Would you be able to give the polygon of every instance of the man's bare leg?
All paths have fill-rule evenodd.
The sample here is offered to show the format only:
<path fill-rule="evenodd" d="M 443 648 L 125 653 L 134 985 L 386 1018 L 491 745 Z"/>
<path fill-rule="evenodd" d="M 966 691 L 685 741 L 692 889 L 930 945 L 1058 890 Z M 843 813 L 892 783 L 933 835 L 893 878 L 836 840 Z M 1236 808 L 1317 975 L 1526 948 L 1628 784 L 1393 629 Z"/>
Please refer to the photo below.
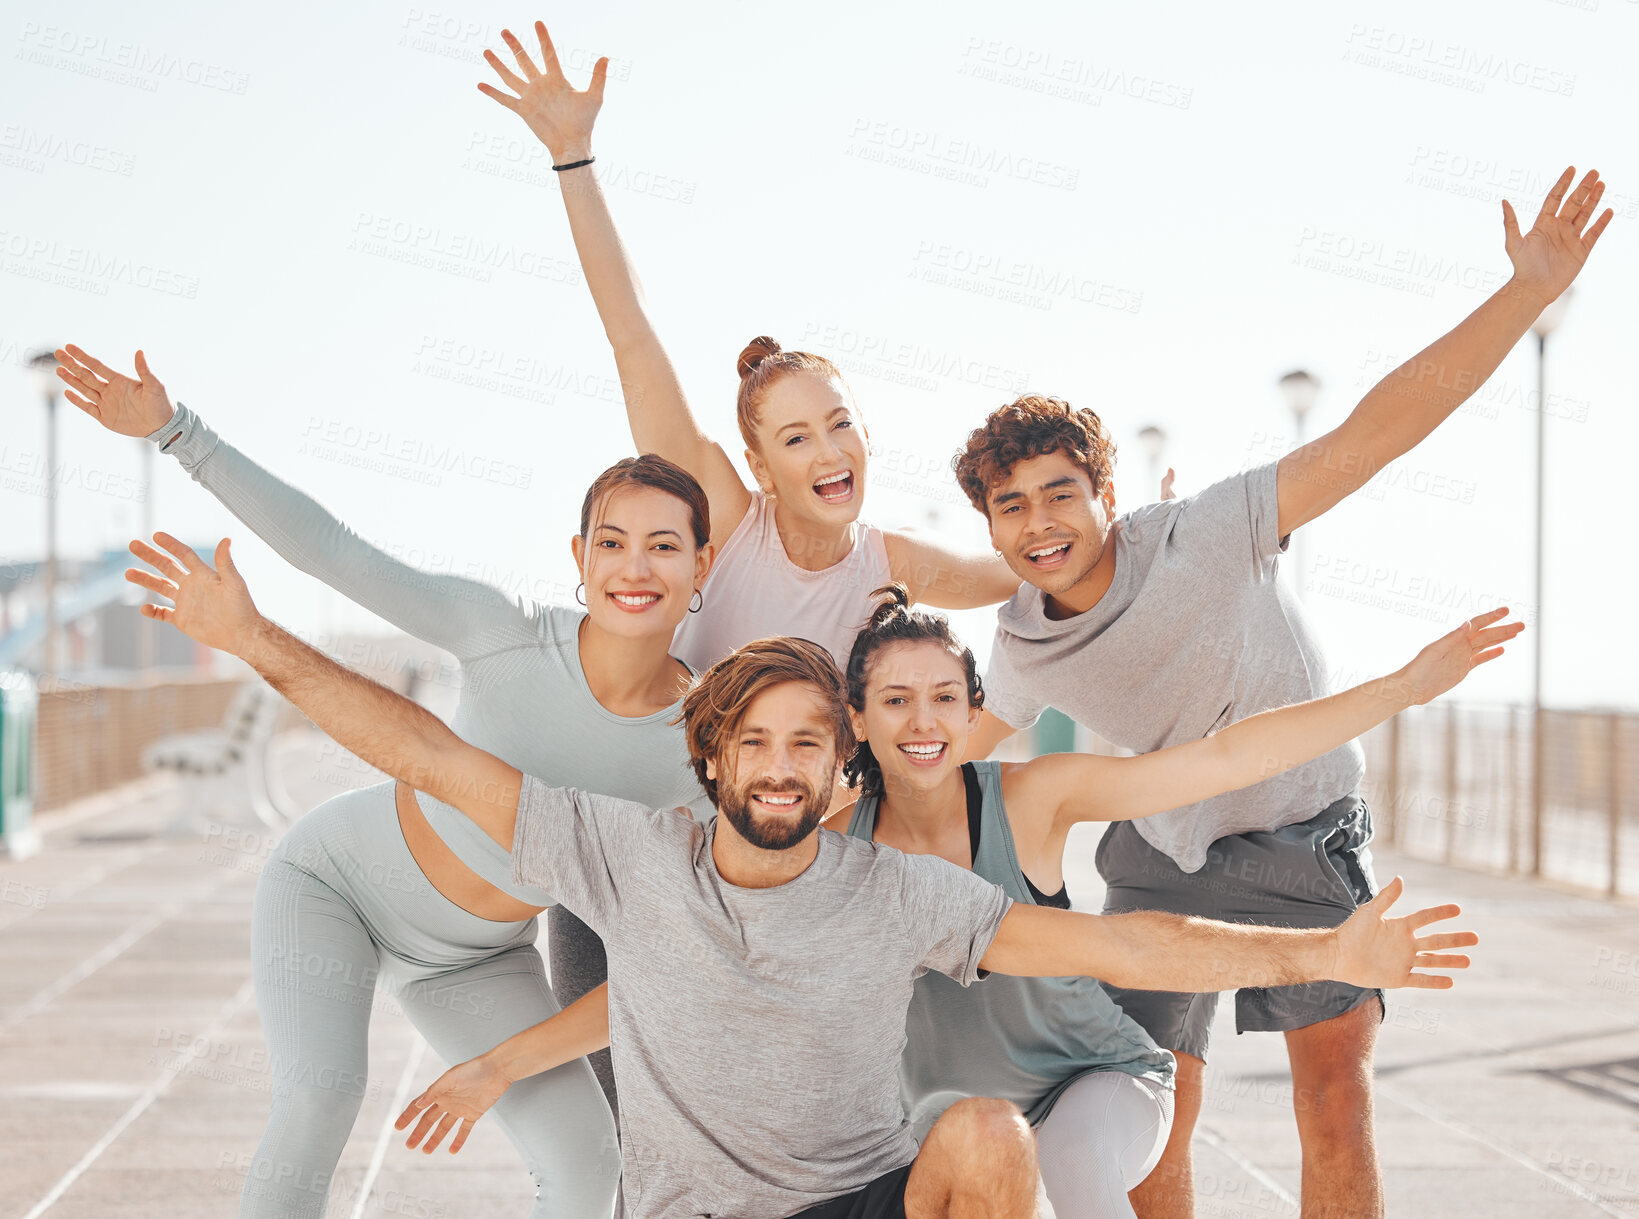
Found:
<path fill-rule="evenodd" d="M 1139 1219 L 1194 1219 L 1194 1189 L 1191 1139 L 1202 1106 L 1204 1061 L 1191 1055 L 1175 1052 L 1177 1064 L 1173 1123 L 1167 1144 L 1156 1166 L 1140 1185 L 1127 1195 Z"/>
<path fill-rule="evenodd" d="M 906 1219 L 1036 1219 L 1050 1214 L 1040 1180 L 1034 1135 L 1020 1110 L 1008 1101 L 989 1098 L 968 1098 L 948 1108 L 929 1131 L 906 1184 L 905 1203 Z"/>
<path fill-rule="evenodd" d="M 1375 1146 L 1372 1086 L 1372 1056 L 1383 1011 L 1380 1002 L 1373 997 L 1348 1012 L 1315 1025 L 1286 1033 L 1294 1087 L 1294 1105 L 1302 1150 L 1301 1191 L 1301 1219 L 1382 1219 L 1385 1213 L 1384 1189 Z"/>

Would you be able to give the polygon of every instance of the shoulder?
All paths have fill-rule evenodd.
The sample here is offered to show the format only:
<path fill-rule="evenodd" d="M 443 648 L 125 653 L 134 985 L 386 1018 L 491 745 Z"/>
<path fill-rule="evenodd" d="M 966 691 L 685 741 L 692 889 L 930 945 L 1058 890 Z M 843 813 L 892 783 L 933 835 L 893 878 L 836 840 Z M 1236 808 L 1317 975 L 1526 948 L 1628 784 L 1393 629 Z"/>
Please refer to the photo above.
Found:
<path fill-rule="evenodd" d="M 524 604 L 525 613 L 533 612 L 540 625 L 543 639 L 549 642 L 559 644 L 578 642 L 579 628 L 587 616 L 586 610 L 551 603 L 538 602 Z"/>
<path fill-rule="evenodd" d="M 821 828 L 843 836 L 854 837 L 851 833 L 852 820 L 858 804 L 857 799 L 831 812 L 821 823 Z"/>
<path fill-rule="evenodd" d="M 1051 821 L 1061 801 L 1061 786 L 1057 779 L 1062 766 L 1053 760 L 1067 755 L 1048 754 L 1021 763 L 992 763 L 1000 768 L 997 778 L 1001 806 L 1000 813 L 1012 826 L 1045 824 Z"/>

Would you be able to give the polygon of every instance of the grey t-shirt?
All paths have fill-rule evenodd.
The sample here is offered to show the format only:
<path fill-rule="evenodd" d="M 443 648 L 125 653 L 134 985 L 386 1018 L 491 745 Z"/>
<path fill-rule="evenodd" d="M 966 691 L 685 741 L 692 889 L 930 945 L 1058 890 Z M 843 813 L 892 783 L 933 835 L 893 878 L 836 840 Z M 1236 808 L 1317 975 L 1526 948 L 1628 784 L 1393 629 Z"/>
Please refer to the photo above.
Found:
<path fill-rule="evenodd" d="M 987 708 L 1015 728 L 1031 726 L 1047 706 L 1055 707 L 1117 745 L 1145 752 L 1201 738 L 1250 714 L 1331 694 L 1326 665 L 1297 599 L 1275 577 L 1285 540 L 1277 536 L 1276 462 L 1222 480 L 1193 496 L 1152 504 L 1120 517 L 1111 528 L 1116 563 L 1112 585 L 1095 607 L 1059 622 L 1045 616 L 1043 592 L 1027 583 L 1001 609 L 985 688 Z M 1248 787 L 1132 822 L 1138 833 L 1189 873 L 1203 868 L 1210 843 L 1227 834 L 1273 830 L 1308 819 L 1360 785 L 1365 758 L 1352 741 L 1295 769 Z"/>
<path fill-rule="evenodd" d="M 1011 902 L 1001 888 L 951 864 L 820 830 L 815 862 L 791 882 L 767 889 L 745 889 L 722 879 L 711 849 L 720 817 L 701 825 L 680 813 L 547 784 L 524 776 L 513 851 L 515 879 L 547 888 L 602 937 L 608 954 L 612 1062 L 621 1101 L 624 1199 L 630 1219 L 785 1216 L 852 1191 L 914 1159 L 917 1147 L 900 1102 L 898 1068 L 914 981 L 930 968 L 970 984 Z"/>

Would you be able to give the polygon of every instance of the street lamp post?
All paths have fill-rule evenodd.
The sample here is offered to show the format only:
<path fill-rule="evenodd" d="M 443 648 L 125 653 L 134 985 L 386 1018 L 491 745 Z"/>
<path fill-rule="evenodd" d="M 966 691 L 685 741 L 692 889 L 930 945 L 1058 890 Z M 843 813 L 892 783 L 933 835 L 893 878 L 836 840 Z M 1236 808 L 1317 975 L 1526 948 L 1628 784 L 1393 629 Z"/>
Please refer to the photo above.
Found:
<path fill-rule="evenodd" d="M 1293 451 L 1305 445 L 1304 419 L 1316 403 L 1321 383 L 1318 378 L 1299 368 L 1279 378 L 1278 384 L 1285 397 L 1293 419 Z M 1293 563 L 1297 573 L 1296 586 L 1299 599 L 1303 600 L 1307 582 L 1307 575 L 1303 562 L 1303 540 L 1301 535 L 1292 542 Z"/>
<path fill-rule="evenodd" d="M 1147 425 L 1139 431 L 1138 438 L 1146 455 L 1149 465 L 1149 480 L 1152 491 L 1159 496 L 1160 475 L 1163 468 L 1161 464 L 1166 442 L 1166 432 L 1157 425 Z"/>
<path fill-rule="evenodd" d="M 1542 695 L 1544 642 L 1543 613 L 1544 587 L 1545 457 L 1546 424 L 1545 371 L 1547 339 L 1563 319 L 1572 291 L 1568 290 L 1545 308 L 1531 328 L 1537 340 L 1537 388 L 1534 579 L 1535 616 L 1532 679 L 1532 795 L 1531 810 L 1532 876 L 1541 876 L 1543 815 L 1546 801 L 1546 762 L 1545 717 Z"/>
<path fill-rule="evenodd" d="M 58 379 L 55 374 L 58 363 L 52 350 L 40 350 L 27 357 L 27 364 L 34 374 L 46 408 L 46 526 L 45 623 L 43 670 L 54 682 L 58 671 L 56 595 L 57 569 L 57 513 L 56 494 L 57 446 L 56 410 Z"/>

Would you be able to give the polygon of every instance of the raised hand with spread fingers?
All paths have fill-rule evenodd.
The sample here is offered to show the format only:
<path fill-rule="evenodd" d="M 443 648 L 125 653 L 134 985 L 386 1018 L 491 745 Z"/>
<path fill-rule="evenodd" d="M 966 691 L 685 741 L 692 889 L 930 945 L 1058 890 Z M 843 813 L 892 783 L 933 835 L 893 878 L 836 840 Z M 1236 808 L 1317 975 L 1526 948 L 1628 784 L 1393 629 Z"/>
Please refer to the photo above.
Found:
<path fill-rule="evenodd" d="M 95 419 L 105 428 L 118 434 L 139 438 L 146 437 L 162 426 L 173 416 L 173 406 L 164 387 L 149 367 L 143 351 L 137 350 L 134 357 L 137 378 L 126 377 L 73 343 L 56 350 L 57 376 L 66 384 L 65 395 L 70 402 Z"/>
<path fill-rule="evenodd" d="M 479 90 L 519 115 L 551 152 L 556 165 L 590 158 L 591 132 L 603 99 L 609 61 L 605 56 L 596 62 L 588 89 L 578 90 L 570 85 L 561 68 L 545 24 L 537 20 L 534 28 L 540 47 L 541 64 L 538 68 L 516 36 L 509 30 L 501 31 L 522 75 L 512 71 L 494 51 L 486 49 L 483 56 L 513 93 L 508 94 L 487 83 L 478 84 Z"/>

